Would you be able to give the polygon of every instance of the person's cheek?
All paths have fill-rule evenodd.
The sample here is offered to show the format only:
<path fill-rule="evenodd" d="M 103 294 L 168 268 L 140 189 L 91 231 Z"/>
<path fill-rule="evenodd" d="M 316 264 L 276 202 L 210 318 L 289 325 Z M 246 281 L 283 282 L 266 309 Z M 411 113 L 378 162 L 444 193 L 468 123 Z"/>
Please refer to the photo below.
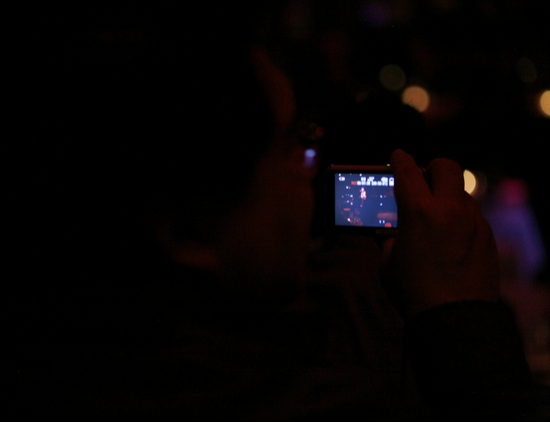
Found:
<path fill-rule="evenodd" d="M 288 238 L 287 243 L 292 250 L 292 254 L 299 260 L 305 260 L 308 250 L 310 242 L 310 235 L 314 206 L 314 193 L 309 183 L 304 181 L 300 184 L 293 184 L 286 189 L 285 214 L 286 226 L 288 229 Z"/>

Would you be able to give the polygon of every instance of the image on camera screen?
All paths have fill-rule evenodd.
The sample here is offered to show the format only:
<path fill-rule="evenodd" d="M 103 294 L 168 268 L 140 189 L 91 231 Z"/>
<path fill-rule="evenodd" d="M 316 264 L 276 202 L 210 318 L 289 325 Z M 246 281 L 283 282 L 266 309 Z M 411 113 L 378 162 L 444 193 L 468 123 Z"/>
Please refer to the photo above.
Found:
<path fill-rule="evenodd" d="M 335 226 L 354 226 L 384 228 L 397 228 L 397 206 L 394 195 L 394 176 L 390 173 L 335 173 L 334 189 L 335 197 Z"/>

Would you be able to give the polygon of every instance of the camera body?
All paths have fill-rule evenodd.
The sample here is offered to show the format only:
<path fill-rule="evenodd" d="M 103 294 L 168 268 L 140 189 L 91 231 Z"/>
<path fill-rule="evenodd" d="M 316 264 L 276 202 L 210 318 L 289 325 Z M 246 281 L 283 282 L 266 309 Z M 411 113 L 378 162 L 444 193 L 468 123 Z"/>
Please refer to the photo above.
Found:
<path fill-rule="evenodd" d="M 394 195 L 394 177 L 389 165 L 374 166 L 332 165 L 325 171 L 325 226 L 329 234 L 336 234 L 340 233 L 390 236 L 397 234 L 398 222 L 397 206 Z"/>

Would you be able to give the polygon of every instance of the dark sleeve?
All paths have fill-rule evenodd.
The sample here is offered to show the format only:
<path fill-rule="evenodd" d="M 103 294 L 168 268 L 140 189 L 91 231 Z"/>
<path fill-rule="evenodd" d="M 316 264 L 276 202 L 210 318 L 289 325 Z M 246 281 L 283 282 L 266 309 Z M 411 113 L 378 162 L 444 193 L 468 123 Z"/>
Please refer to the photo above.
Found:
<path fill-rule="evenodd" d="M 406 348 L 419 390 L 432 418 L 443 421 L 455 420 L 472 421 L 548 420 L 550 416 L 550 388 L 536 385 L 532 382 L 529 368 L 524 355 L 521 339 L 516 328 L 514 317 L 506 305 L 494 303 L 471 301 L 445 305 L 420 314 L 408 323 L 406 329 Z"/>

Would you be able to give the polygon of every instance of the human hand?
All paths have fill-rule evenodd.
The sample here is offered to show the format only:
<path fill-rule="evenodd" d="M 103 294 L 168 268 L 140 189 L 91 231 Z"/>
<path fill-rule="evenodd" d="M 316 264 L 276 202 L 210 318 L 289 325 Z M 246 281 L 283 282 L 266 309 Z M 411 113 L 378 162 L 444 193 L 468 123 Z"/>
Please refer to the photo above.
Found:
<path fill-rule="evenodd" d="M 456 162 L 442 158 L 433 160 L 426 169 L 428 178 L 410 155 L 400 150 L 392 152 L 391 163 L 395 177 L 395 195 L 399 210 L 399 231 L 395 238 L 386 241 L 383 246 L 385 259 L 383 277 L 389 296 L 404 316 L 408 317 L 433 307 L 447 303 L 468 300 L 497 301 L 499 292 L 499 270 L 498 255 L 492 231 L 473 198 L 464 191 L 463 171 Z"/>

